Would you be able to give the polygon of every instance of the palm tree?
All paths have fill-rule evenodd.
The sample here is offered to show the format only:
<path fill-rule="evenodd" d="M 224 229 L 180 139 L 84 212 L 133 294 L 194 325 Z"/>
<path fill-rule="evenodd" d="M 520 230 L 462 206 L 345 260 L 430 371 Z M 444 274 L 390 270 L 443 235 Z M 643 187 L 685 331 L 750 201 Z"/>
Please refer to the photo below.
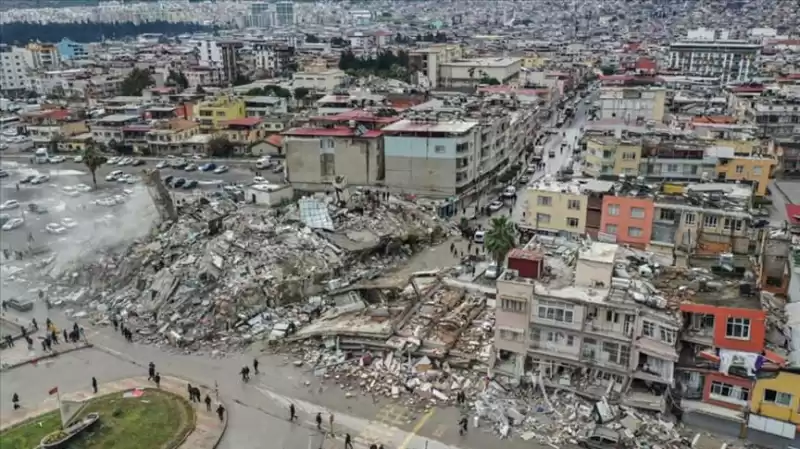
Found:
<path fill-rule="evenodd" d="M 82 154 L 83 162 L 90 171 L 95 190 L 97 187 L 96 170 L 107 161 L 106 157 L 102 155 L 96 143 L 90 139 L 85 144 Z"/>
<path fill-rule="evenodd" d="M 498 265 L 502 265 L 509 251 L 515 247 L 515 232 L 513 223 L 506 216 L 500 216 L 492 219 L 490 223 L 490 229 L 486 232 L 484 245 L 487 251 L 491 254 Z"/>

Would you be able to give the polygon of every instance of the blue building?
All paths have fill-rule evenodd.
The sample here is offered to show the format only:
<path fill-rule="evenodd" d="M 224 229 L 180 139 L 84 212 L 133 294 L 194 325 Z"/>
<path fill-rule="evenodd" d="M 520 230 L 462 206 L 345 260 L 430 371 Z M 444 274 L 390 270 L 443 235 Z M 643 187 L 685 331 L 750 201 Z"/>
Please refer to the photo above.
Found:
<path fill-rule="evenodd" d="M 56 44 L 57 49 L 62 61 L 79 60 L 88 58 L 88 53 L 84 45 L 73 41 L 63 37 L 60 42 Z"/>

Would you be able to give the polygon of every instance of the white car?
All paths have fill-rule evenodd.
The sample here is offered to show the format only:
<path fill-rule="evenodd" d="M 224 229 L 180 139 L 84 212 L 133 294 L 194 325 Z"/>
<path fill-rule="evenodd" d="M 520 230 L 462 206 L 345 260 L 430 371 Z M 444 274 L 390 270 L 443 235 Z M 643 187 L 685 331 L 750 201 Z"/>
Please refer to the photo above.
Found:
<path fill-rule="evenodd" d="M 499 266 L 495 263 L 491 263 L 487 268 L 484 274 L 485 277 L 489 279 L 497 279 L 497 278 L 499 274 Z"/>
<path fill-rule="evenodd" d="M 3 232 L 4 231 L 9 231 L 20 227 L 24 224 L 24 220 L 21 218 L 13 218 L 5 223 L 2 227 Z"/>
<path fill-rule="evenodd" d="M 112 157 L 107 160 L 107 164 L 115 164 L 122 158 L 118 157 Z"/>
<path fill-rule="evenodd" d="M 485 231 L 476 231 L 473 236 L 474 243 L 483 244 L 485 239 Z"/>
<path fill-rule="evenodd" d="M 513 186 L 507 186 L 503 192 L 503 197 L 510 198 L 512 198 L 516 193 L 516 188 Z"/>
<path fill-rule="evenodd" d="M 80 195 L 80 191 L 79 193 L 74 186 L 66 186 L 62 187 L 62 192 L 66 195 L 71 197 L 75 197 Z"/>
<path fill-rule="evenodd" d="M 254 177 L 253 182 L 257 184 L 259 183 L 263 183 L 267 182 L 265 178 L 259 176 L 255 176 L 257 177 Z"/>
<path fill-rule="evenodd" d="M 216 174 L 221 174 L 226 172 L 229 170 L 228 166 L 224 165 L 222 165 L 218 167 L 214 170 L 215 175 Z"/>
<path fill-rule="evenodd" d="M 170 164 L 166 161 L 160 161 L 156 166 L 157 169 L 161 169 L 168 168 Z"/>
<path fill-rule="evenodd" d="M 62 156 L 54 156 L 49 159 L 49 162 L 53 164 L 62 163 L 66 161 L 66 158 Z"/>
<path fill-rule="evenodd" d="M 48 233 L 55 234 L 61 234 L 65 233 L 67 229 L 63 226 L 57 223 L 50 223 L 46 225 L 45 229 Z"/>
<path fill-rule="evenodd" d="M 39 175 L 30 181 L 30 183 L 35 185 L 42 184 L 50 180 L 50 179 L 49 175 Z"/>
<path fill-rule="evenodd" d="M 503 208 L 504 204 L 500 201 L 494 201 L 490 203 L 488 207 L 491 212 L 495 212 L 498 211 Z"/>
<path fill-rule="evenodd" d="M 19 202 L 15 200 L 8 200 L 0 205 L 0 210 L 9 210 L 19 208 L 20 206 Z"/>
<path fill-rule="evenodd" d="M 128 175 L 125 180 L 125 183 L 130 184 L 136 184 L 139 180 L 139 178 L 135 176 L 131 175 Z"/>
<path fill-rule="evenodd" d="M 61 220 L 61 225 L 66 228 L 69 229 L 73 228 L 77 226 L 77 222 L 74 220 L 70 218 L 65 218 Z"/>
<path fill-rule="evenodd" d="M 78 155 L 78 156 L 73 157 L 73 162 L 78 163 L 82 163 L 83 161 L 83 157 L 82 155 Z"/>
<path fill-rule="evenodd" d="M 79 184 L 75 186 L 75 189 L 80 192 L 89 192 L 93 189 L 91 187 L 85 184 Z"/>
<path fill-rule="evenodd" d="M 128 165 L 128 158 L 122 158 L 118 160 L 115 165 L 119 166 L 123 166 Z"/>
<path fill-rule="evenodd" d="M 115 170 L 110 173 L 105 177 L 106 181 L 114 181 L 116 180 L 124 174 L 121 170 Z"/>
<path fill-rule="evenodd" d="M 124 183 L 133 175 L 127 174 L 122 174 L 115 179 L 116 181 L 117 182 Z"/>

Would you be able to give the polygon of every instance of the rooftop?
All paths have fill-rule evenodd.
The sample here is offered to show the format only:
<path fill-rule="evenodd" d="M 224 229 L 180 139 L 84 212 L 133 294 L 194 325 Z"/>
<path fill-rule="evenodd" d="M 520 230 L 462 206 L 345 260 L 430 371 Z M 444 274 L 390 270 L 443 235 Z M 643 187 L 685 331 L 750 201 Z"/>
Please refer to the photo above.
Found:
<path fill-rule="evenodd" d="M 342 122 L 352 120 L 359 122 L 369 123 L 390 124 L 401 120 L 399 116 L 385 117 L 378 116 L 373 112 L 360 109 L 355 109 L 353 110 L 331 115 L 311 117 L 312 122 L 313 121 Z"/>
<path fill-rule="evenodd" d="M 578 259 L 592 262 L 596 262 L 608 264 L 612 264 L 615 260 L 619 245 L 610 243 L 598 242 L 592 242 L 591 246 L 580 248 Z"/>
<path fill-rule="evenodd" d="M 248 127 L 255 126 L 261 123 L 262 119 L 259 117 L 247 117 L 245 118 L 240 118 L 224 121 L 222 125 L 229 126 L 243 126 Z"/>
<path fill-rule="evenodd" d="M 506 67 L 521 61 L 521 58 L 504 58 L 486 58 L 464 59 L 440 64 L 444 65 L 462 67 Z"/>
<path fill-rule="evenodd" d="M 141 118 L 137 115 L 127 114 L 112 114 L 98 119 L 97 122 L 107 124 L 121 124 L 126 122 L 131 121 L 139 120 Z"/>
<path fill-rule="evenodd" d="M 383 131 L 387 133 L 422 132 L 449 133 L 456 134 L 462 134 L 466 133 L 480 124 L 475 121 L 451 121 L 425 122 L 420 122 L 407 119 L 404 119 L 383 128 Z"/>
<path fill-rule="evenodd" d="M 541 180 L 529 185 L 527 190 L 545 192 L 562 193 L 574 195 L 582 195 L 582 184 L 576 180 L 564 181 L 555 181 L 547 177 L 543 180 Z"/>
<path fill-rule="evenodd" d="M 357 134 L 357 128 L 342 127 L 328 128 L 309 128 L 304 127 L 300 128 L 294 128 L 287 130 L 282 133 L 284 136 L 307 137 L 352 137 L 375 138 L 379 137 L 383 134 L 381 131 L 373 130 L 366 130 L 366 132 L 361 135 Z"/>

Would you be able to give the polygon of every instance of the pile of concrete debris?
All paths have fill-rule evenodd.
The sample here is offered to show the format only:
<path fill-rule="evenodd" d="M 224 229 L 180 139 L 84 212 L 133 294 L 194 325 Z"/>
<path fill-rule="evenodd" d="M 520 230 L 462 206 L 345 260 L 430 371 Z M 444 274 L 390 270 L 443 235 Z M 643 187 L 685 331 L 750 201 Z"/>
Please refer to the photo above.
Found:
<path fill-rule="evenodd" d="M 125 252 L 103 256 L 95 263 L 64 274 L 59 282 L 62 299 L 66 288 L 84 287 L 80 294 L 71 296 L 72 300 L 89 305 L 88 312 L 98 320 L 107 320 L 118 314 L 135 332 L 135 337 L 153 343 L 168 342 L 188 350 L 209 349 L 225 350 L 268 334 L 275 316 L 290 316 L 292 323 L 310 319 L 308 304 L 295 305 L 299 300 L 325 292 L 328 285 L 346 285 L 397 265 L 428 243 L 445 237 L 453 230 L 445 223 L 408 202 L 393 198 L 384 202 L 360 200 L 358 192 L 347 207 L 341 207 L 330 197 L 301 199 L 300 214 L 296 207 L 267 210 L 238 205 L 225 199 L 193 198 L 177 204 L 177 221 L 164 223 L 147 238 L 134 243 Z"/>

